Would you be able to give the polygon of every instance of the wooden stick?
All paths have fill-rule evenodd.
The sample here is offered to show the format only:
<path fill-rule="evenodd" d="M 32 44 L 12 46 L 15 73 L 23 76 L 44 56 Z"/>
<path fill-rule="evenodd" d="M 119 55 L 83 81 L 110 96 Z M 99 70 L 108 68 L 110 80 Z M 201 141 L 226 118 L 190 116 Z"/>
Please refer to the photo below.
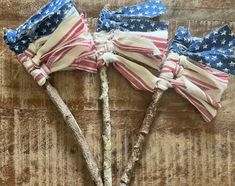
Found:
<path fill-rule="evenodd" d="M 100 97 L 100 100 L 102 100 L 103 106 L 103 170 L 104 186 L 112 186 L 112 152 L 111 133 L 111 124 L 110 117 L 109 98 L 108 94 L 109 90 L 107 74 L 107 68 L 108 67 L 104 66 L 100 69 L 99 73 L 101 81 L 101 85 L 102 93 Z"/>
<path fill-rule="evenodd" d="M 88 143 L 87 143 L 83 134 L 79 126 L 74 117 L 67 106 L 64 102 L 55 88 L 48 82 L 42 87 L 44 87 L 46 92 L 59 111 L 63 117 L 64 120 L 67 125 L 72 131 L 77 143 L 81 149 L 84 158 L 88 169 L 92 178 L 92 179 L 97 186 L 103 186 L 103 184 L 99 171 L 98 167 L 90 150 Z"/>
<path fill-rule="evenodd" d="M 131 155 L 129 159 L 126 167 L 122 175 L 120 183 L 120 186 L 125 186 L 129 185 L 134 171 L 136 165 L 140 158 L 144 144 L 145 144 L 146 137 L 149 133 L 150 128 L 154 121 L 156 115 L 157 107 L 159 101 L 163 94 L 163 91 L 159 89 L 157 89 L 154 93 L 152 99 L 152 101 L 149 106 L 146 112 L 146 114 L 140 129 L 139 132 L 138 137 L 134 146 L 132 150 Z"/>

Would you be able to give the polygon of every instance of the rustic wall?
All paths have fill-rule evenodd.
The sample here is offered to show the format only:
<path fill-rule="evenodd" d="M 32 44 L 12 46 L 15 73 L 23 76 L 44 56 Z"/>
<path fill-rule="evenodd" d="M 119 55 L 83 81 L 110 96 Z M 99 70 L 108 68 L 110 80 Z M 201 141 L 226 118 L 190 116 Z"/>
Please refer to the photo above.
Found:
<path fill-rule="evenodd" d="M 31 78 L 17 62 L 15 57 L 0 39 L 0 185 L 92 185 L 83 161 L 80 150 L 76 146 L 70 132 L 65 126 L 60 116 L 43 91 Z M 231 186 L 235 185 L 235 100 L 234 96 L 235 88 L 235 78 L 231 78 L 231 82 L 222 100 L 223 107 L 214 121 L 208 124 L 204 123 L 199 113 L 188 102 L 172 91 L 168 91 L 164 96 L 160 105 L 160 111 L 150 135 L 142 160 L 136 172 L 136 177 L 132 185 L 155 186 L 196 185 Z M 111 114 L 113 123 L 113 172 L 114 184 L 117 185 L 138 129 L 144 116 L 144 112 L 151 98 L 150 94 L 135 91 L 120 74 L 111 67 L 109 68 Z M 82 72 L 63 72 L 52 75 L 51 81 L 58 89 L 64 99 L 69 106 L 79 122 L 100 166 L 102 161 L 101 150 L 102 146 L 101 139 L 101 106 L 97 99 L 100 92 L 98 76 Z M 235 0 L 176 0 L 163 0 L 169 9 L 170 29 L 171 35 L 179 25 L 183 25 L 191 29 L 194 34 L 201 35 L 212 29 L 227 23 L 235 30 Z M 21 23 L 41 6 L 46 0 L 0 0 L 0 27 L 13 27 Z M 119 0 L 80 0 L 76 3 L 81 10 L 86 10 L 89 17 L 97 17 L 100 9 L 108 2 L 116 7 L 141 1 Z M 94 27 L 95 19 L 90 19 L 91 23 Z"/>

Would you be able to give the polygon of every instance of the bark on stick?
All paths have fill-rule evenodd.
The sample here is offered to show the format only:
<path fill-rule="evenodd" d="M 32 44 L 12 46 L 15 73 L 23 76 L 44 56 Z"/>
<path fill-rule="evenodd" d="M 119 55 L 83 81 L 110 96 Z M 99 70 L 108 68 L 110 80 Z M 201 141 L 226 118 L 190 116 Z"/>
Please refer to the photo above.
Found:
<path fill-rule="evenodd" d="M 63 117 L 64 120 L 67 125 L 71 130 L 75 138 L 76 142 L 80 148 L 82 152 L 84 158 L 92 179 L 97 186 L 103 186 L 103 184 L 99 170 L 94 158 L 90 150 L 88 143 L 87 143 L 83 134 L 79 126 L 74 117 L 67 106 L 64 102 L 55 88 L 48 82 L 42 87 L 44 87 L 46 92 L 59 111 Z"/>
<path fill-rule="evenodd" d="M 101 88 L 102 92 L 100 98 L 101 101 L 102 99 L 103 109 L 103 169 L 104 185 L 107 186 L 112 186 L 112 152 L 111 133 L 111 127 L 110 114 L 109 101 L 109 97 L 108 95 L 109 91 L 108 80 L 106 70 L 107 72 L 107 68 L 108 67 L 104 66 L 100 69 L 99 73 L 101 81 Z"/>
<path fill-rule="evenodd" d="M 146 112 L 146 114 L 140 129 L 139 132 L 136 142 L 133 148 L 127 164 L 121 178 L 120 185 L 121 186 L 127 186 L 129 185 L 131 180 L 137 163 L 140 159 L 142 152 L 143 146 L 144 148 L 146 138 L 149 133 L 150 128 L 154 121 L 156 115 L 157 107 L 159 101 L 163 94 L 163 91 L 159 89 L 157 89 L 154 93 L 152 99 L 152 101 L 149 106 Z"/>

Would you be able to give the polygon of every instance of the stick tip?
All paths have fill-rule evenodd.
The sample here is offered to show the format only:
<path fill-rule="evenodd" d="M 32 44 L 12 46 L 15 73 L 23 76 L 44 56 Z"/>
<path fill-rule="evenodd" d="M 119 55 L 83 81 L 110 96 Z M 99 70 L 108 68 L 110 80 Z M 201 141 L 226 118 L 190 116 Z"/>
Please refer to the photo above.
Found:
<path fill-rule="evenodd" d="M 5 34 L 7 30 L 7 29 L 8 28 L 4 27 L 1 29 L 3 30 L 3 34 Z"/>

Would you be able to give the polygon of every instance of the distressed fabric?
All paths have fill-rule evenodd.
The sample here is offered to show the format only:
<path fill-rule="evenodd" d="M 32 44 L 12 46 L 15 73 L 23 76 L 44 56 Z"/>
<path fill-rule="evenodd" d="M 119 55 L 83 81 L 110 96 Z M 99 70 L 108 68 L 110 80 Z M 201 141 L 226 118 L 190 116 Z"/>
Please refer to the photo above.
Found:
<path fill-rule="evenodd" d="M 97 65 L 91 56 L 95 54 L 95 48 L 93 40 L 87 26 L 86 20 L 83 15 L 79 14 L 71 1 L 52 0 L 49 4 L 46 5 L 22 25 L 15 30 L 10 30 L 6 31 L 4 38 L 6 42 L 16 54 L 21 64 L 23 64 L 27 70 L 33 77 L 37 81 L 40 86 L 44 85 L 49 74 L 61 70 L 70 70 L 75 69 L 84 70 L 90 72 L 97 72 Z"/>
<path fill-rule="evenodd" d="M 102 10 L 99 16 L 97 23 L 97 31 L 106 31 L 108 32 L 112 30 L 131 31 L 140 31 L 145 32 L 147 31 L 166 30 L 168 29 L 168 22 L 164 21 L 159 21 L 159 19 L 160 15 L 168 13 L 165 7 L 161 2 L 162 1 L 158 1 L 154 0 L 156 1 L 150 1 L 131 6 L 121 8 L 115 11 L 111 11 L 105 8 Z"/>
<path fill-rule="evenodd" d="M 104 32 L 100 33 L 96 33 L 95 43 L 101 43 L 100 47 L 104 47 L 108 50 L 101 49 L 101 51 L 105 51 L 103 55 L 100 56 L 98 64 L 102 64 L 102 62 L 109 64 L 111 63 L 132 85 L 132 86 L 138 90 L 143 90 L 152 92 L 157 88 L 164 91 L 170 88 L 174 88 L 177 93 L 184 97 L 197 108 L 202 115 L 205 121 L 210 122 L 216 115 L 217 109 L 221 107 L 220 101 L 223 93 L 227 87 L 229 76 L 228 74 L 195 62 L 189 60 L 186 56 L 177 54 L 172 51 L 166 57 L 167 49 L 167 31 L 143 32 L 121 32 L 117 31 L 110 34 Z M 158 77 L 147 69 L 146 66 L 159 70 L 160 70 L 160 76 Z M 108 35 L 105 40 L 103 36 Z"/>
<path fill-rule="evenodd" d="M 186 98 L 189 102 L 193 104 L 202 115 L 205 121 L 209 122 L 215 117 L 217 113 L 217 109 L 221 107 L 220 101 L 223 93 L 227 87 L 229 76 L 228 74 L 206 66 L 199 63 L 194 63 L 188 60 L 186 56 L 178 54 L 171 51 L 168 56 L 161 69 L 160 75 L 158 81 L 157 79 L 156 87 L 163 90 L 167 90 L 169 88 L 174 88 L 177 93 Z"/>
<path fill-rule="evenodd" d="M 84 70 L 90 72 L 96 72 L 100 66 L 111 63 L 136 89 L 152 92 L 157 88 L 165 91 L 169 88 L 173 88 L 181 95 L 187 99 L 199 110 L 206 121 L 211 121 L 220 106 L 220 102 L 221 96 L 227 86 L 229 76 L 228 74 L 203 65 L 199 63 L 195 63 L 186 58 L 186 55 L 176 54 L 174 48 L 175 42 L 171 45 L 172 52 L 167 56 L 167 45 L 168 34 L 167 30 L 147 32 L 143 32 L 119 31 L 90 33 L 87 26 L 86 20 L 83 15 L 80 15 L 70 1 L 53 1 L 45 6 L 22 26 L 15 30 L 8 30 L 5 34 L 4 39 L 11 49 L 16 52 L 19 60 L 38 83 L 40 86 L 44 85 L 50 73 L 62 70 L 71 70 L 75 69 Z M 160 71 L 160 77 L 158 77 L 146 68 L 149 67 Z M 54 21 L 54 15 L 60 16 L 60 21 Z M 63 2 L 63 5 L 59 6 L 59 2 Z M 66 9 L 62 15 L 60 11 Z M 45 32 L 38 32 L 47 28 Z M 68 10 L 64 7 L 69 7 Z M 225 51 L 225 48 L 220 49 Z M 214 53 L 211 53 L 212 57 Z"/>
<path fill-rule="evenodd" d="M 229 76 L 228 74 L 211 68 L 198 63 L 194 63 L 188 60 L 186 56 L 180 55 L 171 51 L 166 59 L 167 45 L 167 34 L 160 31 L 152 32 L 118 32 L 118 31 L 113 34 L 112 41 L 108 37 L 106 44 L 106 49 L 113 52 L 106 52 L 98 58 L 98 64 L 104 65 L 102 63 L 112 64 L 132 85 L 135 89 L 152 92 L 157 88 L 165 91 L 169 88 L 174 88 L 176 92 L 183 96 L 197 108 L 207 122 L 211 121 L 216 115 L 217 109 L 221 107 L 220 102 L 222 94 L 227 87 Z M 160 75 L 159 77 L 149 71 L 146 67 L 147 66 L 160 71 Z M 101 34 L 97 33 L 96 32 L 98 40 L 104 41 Z M 100 47 L 104 47 L 104 43 L 102 43 Z M 146 40 L 146 38 L 150 38 L 150 40 Z M 95 39 L 96 43 L 99 42 Z M 104 51 L 102 48 L 100 51 Z"/>
<path fill-rule="evenodd" d="M 187 56 L 191 59 L 211 67 L 227 73 L 234 74 L 235 76 L 235 57 L 234 53 L 235 47 L 235 35 L 229 27 L 226 25 L 222 27 L 215 30 L 211 32 L 207 35 L 205 37 L 201 38 L 192 37 L 189 31 L 184 28 L 185 27 L 180 27 L 176 33 L 171 46 L 170 49 L 178 54 Z"/>
<path fill-rule="evenodd" d="M 145 90 L 153 92 L 154 88 L 156 84 L 157 77 L 153 76 L 144 66 L 148 66 L 154 69 L 160 70 L 162 63 L 165 59 L 166 54 L 167 50 L 167 45 L 168 31 L 142 32 L 126 32 L 116 31 L 113 33 L 99 32 L 94 34 L 94 39 L 99 55 L 97 59 L 99 67 L 105 64 L 111 63 L 136 89 L 141 90 Z"/>

